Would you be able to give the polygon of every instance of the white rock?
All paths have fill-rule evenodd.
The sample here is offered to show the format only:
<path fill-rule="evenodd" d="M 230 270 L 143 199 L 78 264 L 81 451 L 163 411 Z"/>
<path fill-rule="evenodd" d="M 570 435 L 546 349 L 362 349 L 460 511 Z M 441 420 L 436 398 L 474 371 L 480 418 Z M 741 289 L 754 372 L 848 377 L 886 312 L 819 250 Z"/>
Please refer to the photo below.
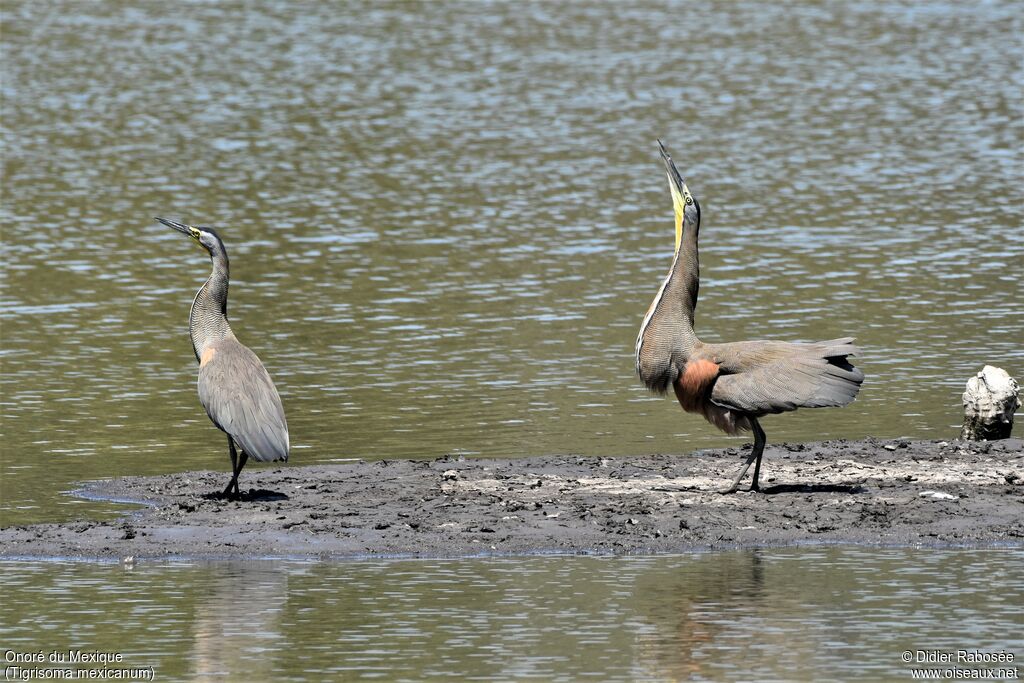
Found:
<path fill-rule="evenodd" d="M 990 440 L 1008 438 L 1012 430 L 1014 413 L 1020 405 L 1018 397 L 1019 384 L 1002 369 L 987 364 L 978 374 L 967 381 L 966 390 L 963 395 L 964 421 L 960 438 L 968 440 Z"/>
<path fill-rule="evenodd" d="M 959 497 L 955 495 L 948 494 L 943 492 L 929 490 L 919 493 L 920 498 L 921 497 L 931 498 L 939 500 L 957 500 Z"/>

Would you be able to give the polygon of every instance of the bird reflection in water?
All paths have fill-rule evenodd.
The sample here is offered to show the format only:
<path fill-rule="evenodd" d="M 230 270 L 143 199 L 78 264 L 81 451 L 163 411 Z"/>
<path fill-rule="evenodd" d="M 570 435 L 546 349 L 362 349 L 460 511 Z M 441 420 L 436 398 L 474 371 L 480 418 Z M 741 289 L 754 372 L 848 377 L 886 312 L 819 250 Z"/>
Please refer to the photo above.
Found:
<path fill-rule="evenodd" d="M 218 564 L 210 569 L 215 575 L 205 583 L 206 596 L 199 600 L 194 623 L 194 680 L 211 680 L 233 678 L 244 671 L 246 680 L 258 681 L 274 679 L 275 660 L 282 650 L 282 617 L 288 598 L 288 574 L 268 561 Z"/>
<path fill-rule="evenodd" d="M 719 553 L 696 556 L 682 568 L 645 572 L 638 576 L 634 592 L 638 611 L 652 628 L 639 630 L 636 637 L 636 676 L 638 680 L 678 681 L 728 678 L 728 671 L 747 672 L 763 669 L 768 676 L 784 681 L 798 675 L 776 661 L 760 658 L 756 653 L 769 646 L 787 652 L 786 662 L 791 662 L 803 648 L 807 650 L 807 662 L 813 662 L 813 649 L 823 646 L 810 637 L 803 643 L 793 641 L 792 629 L 771 628 L 781 615 L 801 615 L 805 609 L 796 597 L 779 591 L 779 569 L 772 575 L 772 564 L 759 549 L 732 552 L 726 557 Z"/>

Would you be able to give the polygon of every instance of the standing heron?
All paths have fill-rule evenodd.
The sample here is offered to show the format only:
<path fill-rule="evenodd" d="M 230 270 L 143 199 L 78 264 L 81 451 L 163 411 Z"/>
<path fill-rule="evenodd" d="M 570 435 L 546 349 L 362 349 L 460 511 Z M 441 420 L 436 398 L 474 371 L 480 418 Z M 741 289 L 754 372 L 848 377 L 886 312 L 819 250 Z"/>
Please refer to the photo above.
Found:
<path fill-rule="evenodd" d="M 238 477 L 250 456 L 258 462 L 287 461 L 289 450 L 289 434 L 282 403 L 273 381 L 255 353 L 237 340 L 228 322 L 227 305 L 229 278 L 229 265 L 225 245 L 212 228 L 188 226 L 160 218 L 155 219 L 161 223 L 194 239 L 209 252 L 212 263 L 212 274 L 196 294 L 190 311 L 189 330 L 195 356 L 199 363 L 198 390 L 200 401 L 214 425 L 227 435 L 233 475 L 222 496 L 239 498 Z"/>
<path fill-rule="evenodd" d="M 793 343 L 773 341 L 751 341 L 715 344 L 699 341 L 693 327 L 699 284 L 698 236 L 701 215 L 699 203 L 692 195 L 660 140 L 661 156 L 665 164 L 675 212 L 675 250 L 671 268 L 644 318 L 635 346 L 637 373 L 647 388 L 663 395 L 671 386 L 684 411 L 701 414 L 712 424 L 731 435 L 752 429 L 756 441 L 748 459 L 724 493 L 734 493 L 752 463 L 756 461 L 750 491 L 758 491 L 760 464 L 767 437 L 757 420 L 764 415 L 792 411 L 802 407 L 844 406 L 853 401 L 865 376 L 846 359 L 859 353 L 851 337 L 812 343 Z"/>

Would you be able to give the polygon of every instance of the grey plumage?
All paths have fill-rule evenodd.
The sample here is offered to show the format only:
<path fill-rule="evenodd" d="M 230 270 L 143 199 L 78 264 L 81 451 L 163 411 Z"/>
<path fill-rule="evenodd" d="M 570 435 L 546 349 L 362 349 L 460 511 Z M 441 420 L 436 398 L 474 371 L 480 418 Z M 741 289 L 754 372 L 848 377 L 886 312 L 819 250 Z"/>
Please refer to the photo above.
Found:
<path fill-rule="evenodd" d="M 770 342 L 743 342 L 760 348 L 761 354 L 753 348 L 748 361 L 732 375 L 728 364 L 724 362 L 720 365 L 720 375 L 714 385 L 710 397 L 713 402 L 721 406 L 759 417 L 767 414 L 791 411 L 801 407 L 837 407 L 846 405 L 855 398 L 864 375 L 845 359 L 857 354 L 859 349 L 851 344 L 852 338 L 817 344 L 805 344 Z M 734 359 L 742 356 L 742 347 L 738 345 L 709 345 L 720 357 L 732 359 L 734 368 L 737 364 Z M 729 348 L 714 350 L 718 346 L 725 346 Z"/>
<path fill-rule="evenodd" d="M 859 352 L 851 337 L 812 343 L 762 341 L 710 344 L 700 341 L 693 328 L 699 285 L 698 240 L 701 216 L 700 206 L 687 187 L 663 145 L 660 150 L 666 168 L 676 216 L 676 248 L 671 267 L 641 325 L 635 348 L 637 374 L 650 390 L 664 394 L 671 386 L 684 410 L 701 414 L 711 423 L 730 434 L 753 429 L 756 443 L 749 459 L 726 492 L 734 492 L 752 461 L 757 460 L 751 490 L 757 490 L 761 457 L 766 439 L 757 419 L 761 416 L 809 407 L 845 406 L 855 399 L 865 375 L 847 360 Z"/>
<path fill-rule="evenodd" d="M 271 378 L 256 354 L 238 341 L 227 320 L 227 302 L 229 283 L 229 261 L 222 241 L 215 231 L 209 228 L 189 226 L 158 218 L 162 223 L 197 240 L 209 253 L 212 265 L 211 275 L 194 297 L 189 317 L 189 330 L 195 356 L 199 362 L 198 389 L 200 401 L 214 425 L 227 434 L 233 475 L 224 494 L 239 496 L 238 477 L 249 456 L 260 462 L 287 460 L 290 448 L 288 428 L 281 399 Z M 236 445 L 241 453 L 236 456 Z"/>
<path fill-rule="evenodd" d="M 287 461 L 289 449 L 289 435 L 282 404 L 278 393 L 268 373 L 255 354 L 236 339 L 232 337 L 212 342 L 207 348 L 213 350 L 212 357 L 199 368 L 198 389 L 200 401 L 211 420 L 217 427 L 232 437 L 245 454 L 259 462 Z M 244 387 L 244 389 L 232 389 L 227 387 Z"/>

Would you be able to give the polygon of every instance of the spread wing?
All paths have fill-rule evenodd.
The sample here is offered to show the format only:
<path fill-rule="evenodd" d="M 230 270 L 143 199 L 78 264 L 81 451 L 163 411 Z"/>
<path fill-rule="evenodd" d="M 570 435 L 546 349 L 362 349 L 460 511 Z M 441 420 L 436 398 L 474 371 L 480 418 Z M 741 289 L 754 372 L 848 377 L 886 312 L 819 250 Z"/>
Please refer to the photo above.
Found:
<path fill-rule="evenodd" d="M 851 402 L 857 394 L 864 379 L 862 371 L 852 365 L 846 358 L 857 354 L 858 350 L 851 343 L 853 339 L 841 339 L 815 344 L 786 344 L 772 347 L 772 357 L 745 369 L 739 369 L 732 374 L 720 374 L 712 389 L 711 400 L 718 405 L 755 415 L 792 411 L 801 407 L 819 407 L 844 406 Z"/>
<path fill-rule="evenodd" d="M 250 457 L 258 461 L 287 460 L 289 451 L 289 435 L 281 399 L 267 371 L 254 353 L 236 340 L 221 340 L 208 347 L 199 369 L 198 390 L 200 401 L 210 418 L 217 427 L 229 434 Z"/>

